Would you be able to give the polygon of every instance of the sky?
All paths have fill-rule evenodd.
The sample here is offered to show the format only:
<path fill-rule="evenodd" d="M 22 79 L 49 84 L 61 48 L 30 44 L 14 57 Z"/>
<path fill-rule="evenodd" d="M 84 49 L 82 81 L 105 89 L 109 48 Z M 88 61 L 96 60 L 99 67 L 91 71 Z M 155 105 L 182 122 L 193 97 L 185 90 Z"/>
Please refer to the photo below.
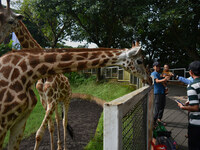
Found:
<path fill-rule="evenodd" d="M 66 43 L 65 44 L 68 46 L 77 47 L 81 45 L 85 45 L 87 42 L 86 41 L 80 42 L 76 42 L 69 40 L 64 42 Z M 92 43 L 87 45 L 90 47 L 88 48 L 95 48 L 98 46 L 96 44 Z M 7 5 L 7 0 L 1 0 L 3 5 Z M 16 0 L 11 0 L 11 2 L 18 1 Z M 14 8 L 13 4 L 12 6 L 11 4 L 11 8 Z M 19 0 L 22 1 L 24 0 Z"/>

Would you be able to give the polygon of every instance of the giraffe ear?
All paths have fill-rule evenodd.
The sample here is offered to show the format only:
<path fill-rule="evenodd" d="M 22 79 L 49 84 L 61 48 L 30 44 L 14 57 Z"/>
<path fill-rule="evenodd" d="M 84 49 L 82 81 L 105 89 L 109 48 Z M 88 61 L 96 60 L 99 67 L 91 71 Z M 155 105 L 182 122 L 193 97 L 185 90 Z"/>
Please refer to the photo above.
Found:
<path fill-rule="evenodd" d="M 141 51 L 141 47 L 139 46 L 131 48 L 128 52 L 128 57 L 132 57 L 136 55 Z"/>
<path fill-rule="evenodd" d="M 19 20 L 21 20 L 25 17 L 24 16 L 20 14 L 15 14 L 16 13 L 12 14 L 15 15 L 13 16 Z"/>

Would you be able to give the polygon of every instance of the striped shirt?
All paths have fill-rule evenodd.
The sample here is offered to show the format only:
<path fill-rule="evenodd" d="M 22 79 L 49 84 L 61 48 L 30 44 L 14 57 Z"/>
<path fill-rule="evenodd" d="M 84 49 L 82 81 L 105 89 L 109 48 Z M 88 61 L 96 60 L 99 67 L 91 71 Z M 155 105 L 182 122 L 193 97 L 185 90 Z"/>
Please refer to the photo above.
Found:
<path fill-rule="evenodd" d="M 195 78 L 197 79 L 194 79 L 193 83 L 189 84 L 187 89 L 187 93 L 189 101 L 189 105 L 199 105 L 200 107 L 200 78 Z M 189 124 L 197 126 L 200 126 L 200 108 L 199 111 L 195 112 L 190 112 L 189 115 Z"/>

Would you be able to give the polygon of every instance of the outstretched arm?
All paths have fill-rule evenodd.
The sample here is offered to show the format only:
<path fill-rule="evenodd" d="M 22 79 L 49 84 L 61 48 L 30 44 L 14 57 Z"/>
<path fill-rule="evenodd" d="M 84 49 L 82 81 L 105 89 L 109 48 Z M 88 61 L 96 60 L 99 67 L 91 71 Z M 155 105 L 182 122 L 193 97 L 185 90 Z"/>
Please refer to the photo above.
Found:
<path fill-rule="evenodd" d="M 178 76 L 178 80 L 186 84 L 191 84 L 192 82 L 192 81 L 184 77 L 180 76 Z"/>

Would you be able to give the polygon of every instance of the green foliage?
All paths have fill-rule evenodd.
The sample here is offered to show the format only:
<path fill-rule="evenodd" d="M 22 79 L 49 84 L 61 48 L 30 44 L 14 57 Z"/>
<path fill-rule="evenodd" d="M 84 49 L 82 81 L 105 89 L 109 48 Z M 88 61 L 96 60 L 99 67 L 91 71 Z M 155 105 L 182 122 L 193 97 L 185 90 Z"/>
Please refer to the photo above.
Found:
<path fill-rule="evenodd" d="M 87 83 L 91 81 L 95 81 L 96 79 L 96 77 L 94 76 L 89 75 L 81 73 L 74 72 L 70 72 L 72 73 L 65 74 L 68 78 L 70 82 L 70 84 L 77 86 L 83 84 Z"/>
<path fill-rule="evenodd" d="M 164 63 L 168 63 L 174 67 L 187 67 L 189 62 L 195 59 L 200 59 L 200 30 L 199 26 L 200 16 L 200 4 L 196 1 L 178 1 L 172 0 L 168 1 L 164 0 L 163 1 L 157 0 L 151 0 L 153 1 L 148 1 L 148 5 L 144 5 L 144 10 L 142 14 L 138 16 L 138 21 L 136 27 L 136 36 L 144 45 L 145 53 L 147 56 L 146 60 L 152 62 L 155 58 L 160 59 L 160 61 Z"/>
<path fill-rule="evenodd" d="M 86 41 L 89 43 L 93 42 L 99 47 L 113 47 L 118 48 L 131 47 L 132 40 L 139 40 L 142 44 L 147 63 L 151 65 L 154 59 L 160 59 L 161 62 L 169 64 L 174 67 L 186 67 L 190 61 L 200 58 L 200 30 L 199 26 L 200 18 L 200 3 L 194 0 L 190 1 L 164 0 L 163 1 L 157 0 L 125 0 L 110 1 L 106 0 L 49 0 L 48 3 L 44 0 L 24 0 L 20 8 L 20 12 L 24 14 L 26 20 L 32 22 L 32 27 L 37 27 L 39 31 L 33 33 L 40 34 L 45 38 L 39 38 L 36 40 L 43 39 L 47 42 L 47 46 L 56 47 L 61 46 L 57 43 L 63 44 L 63 40 L 67 40 L 69 38 L 73 41 Z"/>
<path fill-rule="evenodd" d="M 0 56 L 1 56 L 6 53 L 10 51 L 12 48 L 12 41 L 11 41 L 7 44 L 0 44 Z"/>

